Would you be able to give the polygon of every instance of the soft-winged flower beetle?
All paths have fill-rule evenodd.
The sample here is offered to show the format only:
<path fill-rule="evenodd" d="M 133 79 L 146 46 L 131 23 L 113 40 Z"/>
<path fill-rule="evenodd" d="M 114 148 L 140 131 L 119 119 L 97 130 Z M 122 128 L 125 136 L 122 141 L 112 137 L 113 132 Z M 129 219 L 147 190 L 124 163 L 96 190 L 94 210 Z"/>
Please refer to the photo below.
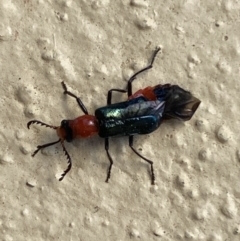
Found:
<path fill-rule="evenodd" d="M 31 156 L 34 156 L 42 149 L 60 142 L 68 161 L 68 166 L 59 179 L 60 182 L 70 170 L 72 165 L 72 160 L 64 145 L 64 141 L 70 142 L 76 138 L 86 138 L 97 134 L 101 137 L 105 139 L 105 149 L 110 163 L 107 174 L 106 182 L 108 182 L 111 174 L 111 169 L 113 164 L 113 160 L 109 152 L 109 137 L 118 136 L 129 136 L 129 145 L 133 152 L 146 162 L 150 164 L 151 176 L 151 184 L 154 184 L 155 180 L 153 162 L 140 154 L 133 146 L 134 135 L 140 134 L 148 134 L 154 131 L 159 127 L 163 120 L 172 119 L 176 119 L 184 121 L 190 120 L 200 104 L 200 100 L 193 96 L 190 92 L 183 89 L 176 85 L 167 84 L 161 85 L 160 84 L 153 87 L 147 87 L 132 94 L 132 83 L 139 74 L 153 67 L 153 63 L 157 54 L 161 50 L 157 47 L 153 54 L 150 64 L 133 75 L 128 81 L 127 90 L 121 89 L 112 89 L 108 91 L 107 100 L 107 105 L 96 110 L 94 115 L 89 115 L 87 109 L 79 97 L 67 90 L 67 85 L 63 82 L 61 83 L 65 94 L 75 98 L 84 115 L 80 116 L 73 120 L 62 120 L 60 126 L 52 126 L 38 120 L 32 120 L 27 123 L 28 129 L 32 124 L 36 124 L 55 129 L 59 138 L 57 141 L 38 146 Z M 111 104 L 112 92 L 128 93 L 128 100 L 123 102 Z"/>

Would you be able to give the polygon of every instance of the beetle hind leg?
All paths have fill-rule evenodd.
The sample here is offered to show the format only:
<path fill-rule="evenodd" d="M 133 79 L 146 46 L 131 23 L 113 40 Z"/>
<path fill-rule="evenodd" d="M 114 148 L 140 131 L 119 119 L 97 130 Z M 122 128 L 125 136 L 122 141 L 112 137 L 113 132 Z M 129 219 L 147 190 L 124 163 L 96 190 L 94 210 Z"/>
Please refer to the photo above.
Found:
<path fill-rule="evenodd" d="M 153 163 L 152 161 L 144 157 L 135 150 L 133 146 L 133 136 L 129 136 L 129 145 L 130 147 L 136 155 L 137 155 L 145 161 L 150 164 L 151 172 L 151 184 L 154 185 L 155 183 L 155 176 L 154 172 Z"/>

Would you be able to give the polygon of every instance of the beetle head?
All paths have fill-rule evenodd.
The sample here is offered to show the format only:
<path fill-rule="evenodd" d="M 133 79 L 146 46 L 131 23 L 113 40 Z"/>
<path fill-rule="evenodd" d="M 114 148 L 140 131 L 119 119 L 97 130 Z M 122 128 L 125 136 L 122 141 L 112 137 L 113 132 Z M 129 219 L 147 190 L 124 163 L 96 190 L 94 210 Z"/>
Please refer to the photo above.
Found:
<path fill-rule="evenodd" d="M 73 139 L 72 130 L 70 126 L 69 125 L 69 121 L 67 120 L 63 120 L 62 119 L 61 124 L 58 128 L 57 126 L 57 135 L 58 135 L 60 139 L 65 140 L 68 142 L 71 142 Z"/>
<path fill-rule="evenodd" d="M 171 85 L 169 89 L 168 93 L 166 94 L 164 116 L 165 119 L 179 119 L 185 121 L 190 120 L 193 115 L 197 109 L 201 102 L 200 100 L 193 96 L 190 92 L 185 90 L 181 88 L 177 85 Z"/>

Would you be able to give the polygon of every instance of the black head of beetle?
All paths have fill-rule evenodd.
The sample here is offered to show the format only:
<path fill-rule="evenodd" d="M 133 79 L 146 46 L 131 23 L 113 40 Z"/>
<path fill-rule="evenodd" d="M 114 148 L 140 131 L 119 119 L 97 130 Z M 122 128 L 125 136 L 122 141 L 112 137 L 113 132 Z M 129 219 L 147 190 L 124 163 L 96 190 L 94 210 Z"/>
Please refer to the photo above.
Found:
<path fill-rule="evenodd" d="M 71 142 L 73 140 L 73 136 L 71 127 L 69 125 L 69 121 L 67 120 L 62 120 L 61 123 L 61 125 L 59 129 L 59 132 L 61 132 L 60 136 L 64 136 L 64 138 L 67 142 Z"/>

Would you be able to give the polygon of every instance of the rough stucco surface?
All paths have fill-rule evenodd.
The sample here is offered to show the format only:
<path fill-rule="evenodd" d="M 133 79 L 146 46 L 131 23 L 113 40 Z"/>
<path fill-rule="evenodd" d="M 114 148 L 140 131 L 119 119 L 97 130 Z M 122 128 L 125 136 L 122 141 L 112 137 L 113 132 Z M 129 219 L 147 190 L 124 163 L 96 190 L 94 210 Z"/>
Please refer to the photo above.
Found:
<path fill-rule="evenodd" d="M 129 0 L 115 1 L 27 0 L 23 1 L 0 0 L 0 57 L 1 81 L 0 95 L 1 107 L 0 148 L 0 240 L 8 241 L 15 240 L 148 240 L 205 240 L 209 241 L 240 240 L 240 180 L 239 114 L 240 98 L 240 54 L 239 1 L 180 1 L 159 1 Z M 33 126 L 29 131 L 25 124 L 33 118 L 58 126 L 62 119 L 70 119 L 82 114 L 74 99 L 63 95 L 60 82 L 65 81 L 71 91 L 82 98 L 91 114 L 98 107 L 105 105 L 107 91 L 112 88 L 125 88 L 128 77 L 147 64 L 156 46 L 162 46 L 162 52 L 157 56 L 153 69 L 141 75 L 134 83 L 134 90 L 162 83 L 177 84 L 190 91 L 203 102 L 190 121 L 185 123 L 169 122 L 164 124 L 153 134 L 135 138 L 134 146 L 143 155 L 154 161 L 156 176 L 156 186 L 150 184 L 149 166 L 137 157 L 129 148 L 127 138 L 110 139 L 110 152 L 115 160 L 109 184 L 104 183 L 109 162 L 105 153 L 103 140 L 98 137 L 66 143 L 66 147 L 73 160 L 73 168 L 61 183 L 57 179 L 68 164 L 59 145 L 50 147 L 32 158 L 31 154 L 38 145 L 56 140 L 56 133 L 48 128 Z M 115 94 L 114 102 L 126 100 L 126 94 Z"/>

